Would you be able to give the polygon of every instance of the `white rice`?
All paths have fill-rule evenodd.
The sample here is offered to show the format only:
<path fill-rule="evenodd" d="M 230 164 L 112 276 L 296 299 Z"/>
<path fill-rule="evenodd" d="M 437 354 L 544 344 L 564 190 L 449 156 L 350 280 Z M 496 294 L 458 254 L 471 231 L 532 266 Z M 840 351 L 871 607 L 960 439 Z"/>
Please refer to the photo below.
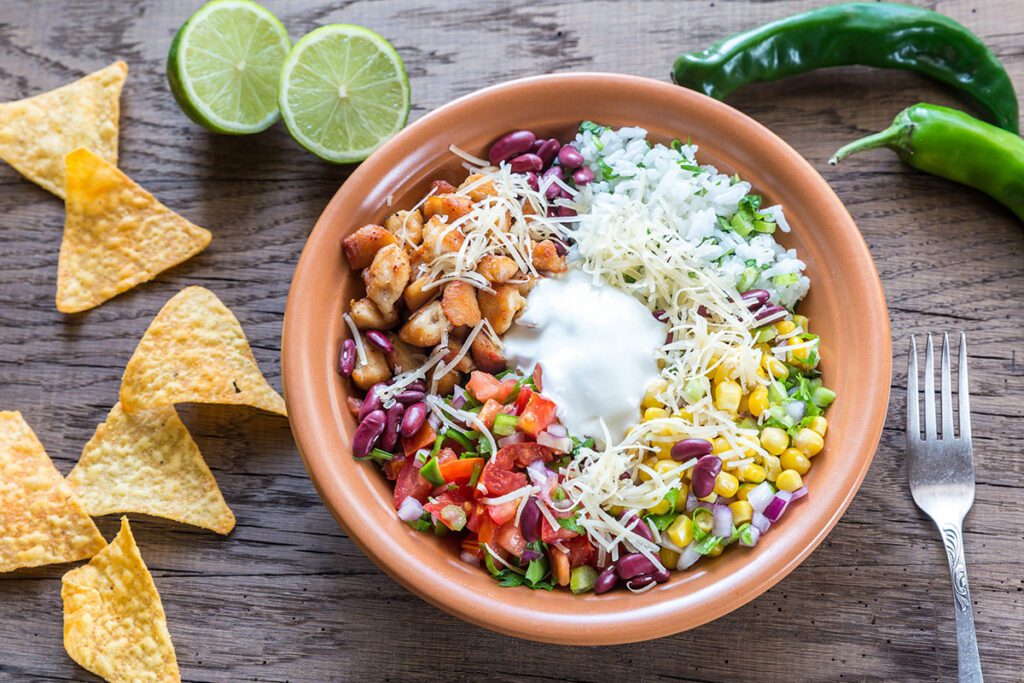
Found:
<path fill-rule="evenodd" d="M 595 181 L 584 188 L 576 202 L 585 207 L 596 193 L 622 194 L 641 198 L 654 207 L 655 217 L 676 230 L 681 238 L 691 245 L 695 256 L 737 286 L 744 272 L 753 267 L 758 272 L 755 280 L 744 284 L 743 289 L 764 289 L 770 292 L 773 301 L 791 309 L 806 295 L 811 281 L 803 274 L 805 266 L 793 249 L 785 250 L 775 239 L 773 234 L 753 232 L 746 237 L 720 226 L 718 218 L 730 219 L 737 211 L 741 201 L 752 190 L 749 183 L 720 173 L 711 165 L 700 166 L 700 171 L 686 170 L 679 165 L 696 166 L 696 145 L 683 144 L 674 149 L 661 144 L 650 146 L 645 129 L 626 126 L 617 130 L 606 128 L 597 135 L 588 130 L 578 133 L 574 143 L 595 175 Z M 781 206 L 761 207 L 759 212 L 777 223 L 778 229 L 788 233 L 789 227 Z M 794 283 L 778 282 L 776 276 L 799 275 Z M 612 177 L 606 177 L 605 170 L 611 171 Z"/>

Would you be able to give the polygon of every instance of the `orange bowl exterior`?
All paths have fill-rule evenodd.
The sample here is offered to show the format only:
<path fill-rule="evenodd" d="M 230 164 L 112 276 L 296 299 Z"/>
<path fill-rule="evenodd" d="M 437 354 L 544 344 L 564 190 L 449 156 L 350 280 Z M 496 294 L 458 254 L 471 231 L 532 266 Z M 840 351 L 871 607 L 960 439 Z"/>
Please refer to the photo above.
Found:
<path fill-rule="evenodd" d="M 891 350 L 888 316 L 883 291 L 867 248 L 849 214 L 821 176 L 800 155 L 767 129 L 729 106 L 683 88 L 648 79 L 620 75 L 575 73 L 536 77 L 498 85 L 458 99 L 415 122 L 382 147 L 353 173 L 322 213 L 301 255 L 287 303 L 283 336 L 283 375 L 292 428 L 303 460 L 320 495 L 346 532 L 383 570 L 419 596 L 458 617 L 505 634 L 551 643 L 601 645 L 652 639 L 699 626 L 749 602 L 787 575 L 823 540 L 850 503 L 870 465 L 884 423 L 890 386 Z M 352 460 L 349 445 L 355 426 L 344 405 L 350 386 L 335 372 L 339 344 L 347 332 L 340 315 L 362 286 L 341 257 L 340 239 L 366 223 L 381 223 L 391 211 L 412 206 L 436 177 L 458 184 L 465 175 L 449 144 L 484 157 L 489 143 L 507 131 L 523 128 L 564 139 L 585 119 L 616 126 L 635 125 L 646 128 L 655 139 L 690 138 L 700 147 L 699 159 L 729 173 L 738 173 L 772 204 L 781 203 L 794 230 L 780 241 L 797 248 L 812 281 L 811 292 L 800 308 L 821 338 L 823 379 L 839 394 L 828 415 L 830 425 L 825 447 L 807 478 L 810 492 L 754 549 L 731 549 L 639 596 L 620 589 L 601 596 L 502 588 L 482 570 L 461 562 L 453 542 L 413 531 L 395 516 L 390 485 L 374 466 Z"/>

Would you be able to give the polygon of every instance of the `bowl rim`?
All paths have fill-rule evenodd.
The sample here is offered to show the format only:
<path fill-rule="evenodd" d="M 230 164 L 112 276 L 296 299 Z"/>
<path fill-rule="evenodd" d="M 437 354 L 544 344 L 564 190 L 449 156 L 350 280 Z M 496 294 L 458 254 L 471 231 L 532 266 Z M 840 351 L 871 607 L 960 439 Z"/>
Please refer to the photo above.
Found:
<path fill-rule="evenodd" d="M 504 634 L 543 642 L 582 645 L 609 645 L 653 639 L 700 626 L 741 607 L 771 588 L 800 564 L 830 533 L 856 494 L 873 460 L 883 429 L 889 401 L 892 362 L 890 322 L 883 288 L 867 245 L 841 200 L 811 164 L 771 130 L 734 108 L 696 92 L 651 78 L 600 72 L 573 72 L 534 76 L 501 83 L 466 94 L 422 116 L 380 147 L 344 181 L 318 218 L 297 263 L 287 300 L 282 331 L 282 381 L 294 438 L 304 464 L 318 494 L 344 531 L 384 572 L 421 598 L 461 619 Z M 874 375 L 887 379 L 862 414 L 864 454 L 828 517 L 799 550 L 785 558 L 773 558 L 767 572 L 715 602 L 703 604 L 699 614 L 689 606 L 688 622 L 674 617 L 669 609 L 612 611 L 615 617 L 582 621 L 569 615 L 544 613 L 544 619 L 533 620 L 509 605 L 495 605 L 487 598 L 471 594 L 455 578 L 434 576 L 432 581 L 403 559 L 412 559 L 385 534 L 376 534 L 364 527 L 354 527 L 346 521 L 356 513 L 334 481 L 327 487 L 326 459 L 333 457 L 317 424 L 317 409 L 327 404 L 311 389 L 310 368 L 323 362 L 322 353 L 312 352 L 303 341 L 303 329 L 318 323 L 303 313 L 305 291 L 314 280 L 309 265 L 324 236 L 347 189 L 376 172 L 380 161 L 435 122 L 468 103 L 500 96 L 509 91 L 542 87 L 553 83 L 565 88 L 581 81 L 636 87 L 725 119 L 754 133 L 758 143 L 780 156 L 775 161 L 812 185 L 847 234 L 846 246 L 862 274 L 867 305 L 885 347 L 876 349 Z"/>

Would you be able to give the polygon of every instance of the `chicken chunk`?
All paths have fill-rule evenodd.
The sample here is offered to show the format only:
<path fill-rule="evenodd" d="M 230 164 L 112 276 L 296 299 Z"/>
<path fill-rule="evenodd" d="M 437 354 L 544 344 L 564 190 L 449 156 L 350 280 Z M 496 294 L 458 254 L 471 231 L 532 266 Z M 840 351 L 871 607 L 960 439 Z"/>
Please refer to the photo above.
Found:
<path fill-rule="evenodd" d="M 394 310 L 394 305 L 402 296 L 406 286 L 409 282 L 411 270 L 409 260 L 404 250 L 396 244 L 391 244 L 383 248 L 377 253 L 369 267 L 362 274 L 368 297 L 374 302 L 382 313 L 387 314 Z"/>
<path fill-rule="evenodd" d="M 481 319 L 481 313 L 477 300 L 476 291 L 470 284 L 460 281 L 452 281 L 445 286 L 442 299 L 442 308 L 446 317 L 452 325 L 456 327 L 464 325 L 472 327 L 478 324 Z"/>
<path fill-rule="evenodd" d="M 515 278 L 519 272 L 518 266 L 514 260 L 506 256 L 501 256 L 488 254 L 479 259 L 477 265 L 476 272 L 482 276 L 489 282 L 493 284 L 501 284 Z"/>
<path fill-rule="evenodd" d="M 367 330 L 372 329 L 385 330 L 393 328 L 399 321 L 398 312 L 393 309 L 386 314 L 382 313 L 374 302 L 368 298 L 356 299 L 351 300 L 349 304 L 349 313 L 358 330 Z"/>
<path fill-rule="evenodd" d="M 359 388 L 365 391 L 378 382 L 386 381 L 393 376 L 386 356 L 381 350 L 370 344 L 364 344 L 366 356 L 366 363 L 357 362 L 352 373 L 352 379 Z"/>
<path fill-rule="evenodd" d="M 482 315 L 486 318 L 497 334 L 504 334 L 510 327 L 513 321 L 525 306 L 526 301 L 515 285 L 507 284 L 502 284 L 495 287 L 495 293 L 491 294 L 481 290 L 477 298 Z"/>
<path fill-rule="evenodd" d="M 399 211 L 391 215 L 385 222 L 385 228 L 396 237 L 399 243 L 408 249 L 419 245 L 422 240 L 423 218 L 419 210 Z"/>
<path fill-rule="evenodd" d="M 539 271 L 543 272 L 558 273 L 565 272 L 567 268 L 565 257 L 559 254 L 556 246 L 554 242 L 546 239 L 538 243 L 534 244 L 532 252 L 532 264 Z"/>
<path fill-rule="evenodd" d="M 414 346 L 423 347 L 432 347 L 440 343 L 444 333 L 450 329 L 450 324 L 444 314 L 440 301 L 433 301 L 417 311 L 412 315 L 399 331 L 399 338 L 403 341 Z"/>
<path fill-rule="evenodd" d="M 471 354 L 476 365 L 481 370 L 491 373 L 497 373 L 507 369 L 507 361 L 502 355 L 500 347 L 492 341 L 490 337 L 484 333 L 480 333 L 475 338 L 471 347 Z"/>
<path fill-rule="evenodd" d="M 343 253 L 352 270 L 360 270 L 370 265 L 378 251 L 386 246 L 397 243 L 396 237 L 382 226 L 370 224 L 365 226 L 343 239 L 342 243 Z"/>

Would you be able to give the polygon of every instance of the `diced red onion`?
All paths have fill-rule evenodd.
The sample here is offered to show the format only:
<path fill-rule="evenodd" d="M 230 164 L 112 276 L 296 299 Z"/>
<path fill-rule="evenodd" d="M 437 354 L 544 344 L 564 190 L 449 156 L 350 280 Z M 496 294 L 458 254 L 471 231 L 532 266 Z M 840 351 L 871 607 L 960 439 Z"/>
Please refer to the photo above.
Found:
<path fill-rule="evenodd" d="M 537 434 L 537 443 L 550 448 L 560 453 L 566 453 L 572 450 L 573 445 L 571 439 L 567 437 L 556 437 L 545 431 Z"/>
<path fill-rule="evenodd" d="M 688 514 L 692 513 L 696 508 L 700 506 L 700 502 L 698 498 L 694 495 L 692 491 L 689 491 L 687 496 L 685 509 Z"/>
<path fill-rule="evenodd" d="M 769 503 L 764 510 L 764 515 L 772 522 L 777 522 L 781 517 L 785 511 L 791 499 L 792 494 L 787 491 L 779 491 Z"/>
<path fill-rule="evenodd" d="M 771 523 L 764 514 L 758 511 L 754 511 L 752 516 L 751 523 L 752 527 L 757 528 L 761 534 L 766 533 L 770 527 Z"/>
<path fill-rule="evenodd" d="M 805 411 L 805 402 L 798 400 L 794 400 L 786 403 L 784 407 L 786 414 L 790 416 L 795 422 L 799 422 L 803 419 Z"/>
<path fill-rule="evenodd" d="M 684 550 L 677 563 L 676 568 L 679 572 L 687 569 L 697 562 L 701 558 L 701 554 L 696 550 L 697 542 L 691 542 Z"/>
<path fill-rule="evenodd" d="M 412 522 L 417 520 L 423 515 L 424 509 L 422 503 L 412 496 L 407 496 L 400 505 L 397 512 L 400 519 L 406 522 Z"/>
<path fill-rule="evenodd" d="M 799 499 L 805 497 L 808 493 L 808 487 L 804 486 L 792 492 L 791 497 L 791 502 Z"/>
<path fill-rule="evenodd" d="M 747 493 L 747 500 L 755 511 L 763 513 L 765 509 L 774 497 L 774 493 L 771 486 L 768 482 L 763 482 Z"/>
<path fill-rule="evenodd" d="M 427 419 L 428 423 L 435 432 L 438 430 L 441 424 L 441 420 L 439 416 L 434 413 L 430 413 Z"/>
<path fill-rule="evenodd" d="M 722 538 L 726 538 L 732 535 L 732 512 L 727 506 L 721 505 L 716 505 L 713 509 L 713 527 L 712 531 L 713 535 Z"/>
<path fill-rule="evenodd" d="M 478 568 L 481 564 L 480 558 L 473 554 L 465 551 L 460 552 L 460 559 L 465 562 Z"/>
<path fill-rule="evenodd" d="M 513 444 L 524 442 L 527 438 L 525 433 L 521 432 L 514 432 L 513 434 L 499 438 L 496 442 L 500 449 Z"/>
<path fill-rule="evenodd" d="M 466 392 L 460 385 L 456 385 L 453 390 L 453 395 L 452 406 L 456 409 L 460 409 L 465 405 L 467 398 Z"/>
<path fill-rule="evenodd" d="M 565 426 L 558 424 L 552 424 L 547 427 L 546 431 L 553 436 L 561 438 L 568 436 L 568 432 Z"/>
<path fill-rule="evenodd" d="M 541 557 L 541 553 L 530 549 L 526 549 L 528 550 L 524 550 L 520 558 L 523 562 L 530 562 L 538 559 Z"/>
<path fill-rule="evenodd" d="M 748 543 L 744 542 L 741 535 L 740 544 L 747 547 L 754 547 L 757 543 L 760 537 L 761 533 L 757 527 L 752 525 L 748 530 L 749 538 L 750 542 Z"/>
<path fill-rule="evenodd" d="M 543 461 L 538 459 L 531 462 L 526 469 L 532 483 L 537 486 L 542 486 L 547 483 L 549 477 L 551 476 Z"/>

